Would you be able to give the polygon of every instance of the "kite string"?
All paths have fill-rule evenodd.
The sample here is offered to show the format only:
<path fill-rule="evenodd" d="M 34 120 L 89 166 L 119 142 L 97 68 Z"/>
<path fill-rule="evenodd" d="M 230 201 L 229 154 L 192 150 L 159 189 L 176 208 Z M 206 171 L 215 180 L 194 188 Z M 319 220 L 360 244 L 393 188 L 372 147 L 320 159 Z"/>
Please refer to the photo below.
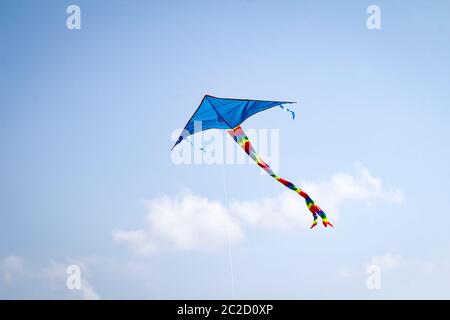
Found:
<path fill-rule="evenodd" d="M 227 242 L 228 256 L 230 272 L 231 290 L 232 298 L 234 301 L 235 297 L 234 278 L 233 262 L 233 259 L 231 247 L 230 230 L 230 225 L 228 225 L 226 230 L 227 234 Z M 223 162 L 222 167 L 223 185 L 224 191 L 224 195 L 226 208 L 228 208 L 228 200 L 227 187 L 225 171 L 225 165 Z"/>
<path fill-rule="evenodd" d="M 192 139 L 185 139 L 188 140 L 194 150 L 196 149 L 196 147 L 192 141 L 190 140 Z M 202 144 L 202 147 L 198 148 L 198 150 L 203 151 L 201 152 L 206 153 L 206 151 L 203 146 Z"/>

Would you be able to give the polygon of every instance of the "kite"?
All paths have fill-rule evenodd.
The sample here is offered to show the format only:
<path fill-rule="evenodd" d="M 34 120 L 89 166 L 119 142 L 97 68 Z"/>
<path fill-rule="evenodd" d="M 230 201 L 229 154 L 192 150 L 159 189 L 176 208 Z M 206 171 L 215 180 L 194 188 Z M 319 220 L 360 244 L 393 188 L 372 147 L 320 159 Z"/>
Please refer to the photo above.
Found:
<path fill-rule="evenodd" d="M 211 129 L 225 129 L 234 140 L 255 162 L 261 168 L 269 175 L 288 188 L 292 190 L 304 198 L 307 206 L 313 217 L 313 222 L 310 228 L 314 228 L 317 224 L 318 217 L 320 217 L 324 226 L 333 226 L 327 218 L 325 213 L 311 198 L 308 194 L 299 187 L 275 174 L 267 163 L 264 162 L 256 152 L 253 147 L 244 131 L 240 125 L 248 118 L 259 112 L 278 106 L 286 111 L 291 113 L 294 120 L 296 114 L 284 105 L 295 103 L 286 101 L 272 101 L 258 100 L 238 99 L 220 98 L 208 95 L 205 95 L 197 109 L 187 123 L 182 133 L 174 145 L 171 150 L 188 136 L 198 132 L 197 122 L 201 123 L 200 131 Z"/>

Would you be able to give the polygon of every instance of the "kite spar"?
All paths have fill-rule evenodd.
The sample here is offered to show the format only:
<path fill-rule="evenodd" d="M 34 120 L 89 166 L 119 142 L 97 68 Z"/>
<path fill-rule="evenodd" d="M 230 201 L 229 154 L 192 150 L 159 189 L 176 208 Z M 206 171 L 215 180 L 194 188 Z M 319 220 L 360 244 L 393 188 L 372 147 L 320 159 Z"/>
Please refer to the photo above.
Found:
<path fill-rule="evenodd" d="M 299 187 L 275 174 L 267 163 L 265 163 L 255 151 L 246 134 L 240 126 L 241 123 L 251 116 L 257 113 L 273 107 L 279 106 L 292 114 L 293 119 L 295 117 L 295 113 L 283 105 L 287 104 L 291 104 L 295 102 L 277 101 L 253 100 L 221 98 L 205 95 L 200 105 L 186 125 L 182 133 L 172 148 L 172 150 L 184 139 L 188 136 L 197 132 L 197 128 L 194 122 L 201 121 L 201 131 L 209 129 L 225 129 L 230 135 L 255 162 L 259 166 L 269 175 L 288 188 L 297 193 L 304 198 L 307 206 L 313 217 L 313 222 L 310 228 L 314 228 L 317 224 L 318 217 L 320 217 L 324 226 L 333 226 L 329 221 L 325 213 L 311 198 L 308 194 Z"/>

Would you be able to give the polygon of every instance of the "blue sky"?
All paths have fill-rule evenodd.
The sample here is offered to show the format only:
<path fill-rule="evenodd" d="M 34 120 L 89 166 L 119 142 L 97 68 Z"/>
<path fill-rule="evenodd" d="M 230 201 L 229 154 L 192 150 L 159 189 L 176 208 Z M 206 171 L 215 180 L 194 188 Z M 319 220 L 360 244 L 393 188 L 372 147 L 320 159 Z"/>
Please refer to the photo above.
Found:
<path fill-rule="evenodd" d="M 0 297 L 8 298 L 272 298 L 450 298 L 449 175 L 450 46 L 449 3 L 445 1 L 348 1 L 341 3 L 325 1 L 74 1 L 1 1 L 0 6 L 0 178 L 0 272 Z M 171 160 L 171 133 L 185 124 L 205 94 L 226 97 L 297 101 L 295 121 L 277 109 L 262 112 L 243 123 L 245 128 L 280 129 L 279 175 L 293 181 L 305 183 L 325 209 L 337 228 L 308 230 L 310 216 L 296 221 L 295 205 L 280 185 L 251 166 L 227 165 L 175 165 Z M 65 265 L 81 264 L 86 285 L 96 294 L 71 292 L 65 288 Z M 367 290 L 365 266 L 373 263 L 381 266 L 381 290 Z M 82 30 L 66 29 L 66 7 L 72 3 L 81 6 Z M 232 289 L 228 246 L 223 244 L 221 220 L 237 232 L 231 244 L 234 285 Z M 176 219 L 181 211 L 191 218 L 178 229 L 161 231 L 161 214 Z M 372 4 L 380 6 L 382 30 L 367 30 L 367 7 Z M 186 231 L 201 235 L 191 247 L 179 246 L 173 236 Z M 150 243 L 159 249 L 141 255 L 138 249 Z M 132 242 L 129 230 L 138 231 L 144 238 Z M 248 222 L 248 212 L 260 214 L 258 222 Z M 223 169 L 226 176 L 228 202 L 224 196 Z M 218 246 L 204 248 L 210 240 Z M 117 242 L 120 231 L 125 238 Z"/>

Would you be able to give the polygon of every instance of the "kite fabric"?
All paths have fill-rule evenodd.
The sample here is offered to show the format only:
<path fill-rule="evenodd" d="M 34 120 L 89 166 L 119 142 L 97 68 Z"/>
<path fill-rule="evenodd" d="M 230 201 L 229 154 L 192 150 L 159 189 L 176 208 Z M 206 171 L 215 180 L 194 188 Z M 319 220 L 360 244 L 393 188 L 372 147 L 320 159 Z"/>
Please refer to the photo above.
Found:
<path fill-rule="evenodd" d="M 235 99 L 219 98 L 208 95 L 206 95 L 193 115 L 186 125 L 181 135 L 176 142 L 172 149 L 184 139 L 184 138 L 197 132 L 195 125 L 196 122 L 201 123 L 201 131 L 211 129 L 232 129 L 238 126 L 249 117 L 259 112 L 284 104 L 289 104 L 294 102 L 271 101 L 253 100 Z M 294 115 L 291 110 L 285 109 L 288 111 Z"/>
<path fill-rule="evenodd" d="M 311 228 L 314 228 L 317 224 L 318 215 L 320 216 L 325 227 L 329 226 L 333 227 L 323 210 L 300 188 L 292 183 L 276 175 L 272 170 L 259 156 L 255 151 L 245 133 L 239 125 L 249 117 L 259 112 L 278 106 L 292 114 L 292 118 L 295 119 L 295 113 L 291 110 L 285 107 L 284 104 L 291 104 L 295 102 L 279 101 L 252 100 L 221 98 L 205 95 L 196 111 L 186 125 L 182 133 L 172 148 L 172 150 L 184 139 L 189 136 L 200 131 L 211 129 L 225 129 L 252 159 L 268 174 L 278 181 L 304 198 L 307 206 L 314 219 Z M 198 129 L 197 123 L 202 125 Z"/>

